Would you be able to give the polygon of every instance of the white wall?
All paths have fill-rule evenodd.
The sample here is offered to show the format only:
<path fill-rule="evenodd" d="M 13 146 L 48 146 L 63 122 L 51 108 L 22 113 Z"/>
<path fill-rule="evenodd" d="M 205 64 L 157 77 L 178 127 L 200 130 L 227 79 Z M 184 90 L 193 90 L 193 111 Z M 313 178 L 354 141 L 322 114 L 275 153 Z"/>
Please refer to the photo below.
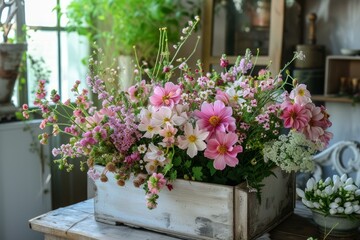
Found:
<path fill-rule="evenodd" d="M 340 54 L 340 48 L 360 49 L 360 33 L 359 29 L 360 15 L 360 1 L 356 0 L 306 0 L 305 17 L 309 14 L 313 12 L 317 14 L 316 30 L 317 32 L 317 44 L 325 45 L 328 53 L 333 55 Z"/>
<path fill-rule="evenodd" d="M 51 189 L 49 161 L 49 156 L 50 152 L 48 147 L 43 147 L 43 163 L 37 152 L 30 151 L 31 143 L 38 143 L 37 136 L 40 132 L 38 119 L 33 121 L 5 123 L 0 123 L 0 240 L 35 240 L 43 238 L 41 234 L 30 229 L 28 222 L 30 219 L 47 212 L 51 209 Z M 30 130 L 24 131 L 24 127 L 30 127 Z"/>
<path fill-rule="evenodd" d="M 342 48 L 360 49 L 360 33 L 359 29 L 360 17 L 360 1 L 356 0 L 315 0 L 306 0 L 305 5 L 305 18 L 308 14 L 313 12 L 317 14 L 316 30 L 317 34 L 317 44 L 326 46 L 327 54 L 330 55 L 339 55 L 341 47 Z M 325 105 L 331 115 L 329 119 L 333 122 L 333 126 L 329 130 L 334 133 L 334 138 L 330 143 L 332 144 L 341 140 L 356 140 L 360 141 L 360 103 L 354 106 L 350 103 L 330 103 L 328 101 Z M 306 33 L 304 37 L 306 39 Z"/>

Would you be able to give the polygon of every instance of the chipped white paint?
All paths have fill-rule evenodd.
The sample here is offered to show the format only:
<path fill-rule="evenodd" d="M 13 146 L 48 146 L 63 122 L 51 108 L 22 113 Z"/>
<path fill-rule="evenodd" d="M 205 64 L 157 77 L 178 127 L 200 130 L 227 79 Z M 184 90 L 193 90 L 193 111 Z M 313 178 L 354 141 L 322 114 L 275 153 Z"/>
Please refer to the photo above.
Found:
<path fill-rule="evenodd" d="M 158 208 L 149 211 L 146 206 L 145 193 L 143 189 L 133 187 L 131 180 L 123 187 L 119 187 L 111 176 L 106 184 L 96 180 L 96 193 L 94 201 L 95 217 L 97 221 L 113 224 L 121 223 L 132 226 L 140 227 L 189 239 L 220 239 L 224 240 L 239 239 L 252 239 L 270 230 L 293 212 L 295 202 L 294 189 L 294 175 L 284 173 L 278 167 L 274 171 L 277 177 L 271 176 L 264 180 L 265 186 L 262 192 L 262 203 L 258 203 L 255 193 L 249 193 L 245 185 L 241 184 L 235 187 L 182 180 L 175 180 L 173 191 L 163 190 L 158 201 Z"/>

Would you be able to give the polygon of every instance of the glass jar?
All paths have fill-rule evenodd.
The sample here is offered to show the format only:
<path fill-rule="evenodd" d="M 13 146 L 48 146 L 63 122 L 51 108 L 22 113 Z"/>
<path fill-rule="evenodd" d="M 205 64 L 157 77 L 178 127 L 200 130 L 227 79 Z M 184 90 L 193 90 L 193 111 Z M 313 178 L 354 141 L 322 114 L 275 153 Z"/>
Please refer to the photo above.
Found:
<path fill-rule="evenodd" d="M 270 26 L 270 13 L 271 5 L 269 0 L 257 0 L 256 2 L 255 0 L 254 8 L 252 16 L 252 25 L 253 27 L 257 27 L 266 28 Z"/>

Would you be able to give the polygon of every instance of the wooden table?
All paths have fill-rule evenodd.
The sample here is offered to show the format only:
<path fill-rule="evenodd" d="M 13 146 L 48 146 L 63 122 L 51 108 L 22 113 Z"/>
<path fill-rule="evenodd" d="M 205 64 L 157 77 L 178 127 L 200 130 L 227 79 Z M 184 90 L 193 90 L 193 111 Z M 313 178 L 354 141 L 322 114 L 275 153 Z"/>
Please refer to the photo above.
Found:
<path fill-rule="evenodd" d="M 128 227 L 123 225 L 117 226 L 96 222 L 94 218 L 93 198 L 64 208 L 60 208 L 34 218 L 29 221 L 31 229 L 44 233 L 45 239 L 48 240 L 53 239 L 57 240 L 68 239 L 76 239 L 87 240 L 91 239 L 112 240 L 116 239 L 121 240 L 179 240 L 179 238 L 173 237 L 159 233 L 150 231 L 144 229 Z M 319 238 L 317 240 L 322 240 L 323 236 L 318 231 L 311 217 L 311 212 L 300 203 L 302 202 L 297 202 L 294 214 L 287 219 L 276 228 L 269 232 L 271 240 L 305 240 L 310 236 Z M 350 238 L 326 238 L 326 240 L 340 239 L 343 240 L 360 240 L 360 230 L 358 236 Z M 261 239 L 270 239 L 264 237 Z"/>

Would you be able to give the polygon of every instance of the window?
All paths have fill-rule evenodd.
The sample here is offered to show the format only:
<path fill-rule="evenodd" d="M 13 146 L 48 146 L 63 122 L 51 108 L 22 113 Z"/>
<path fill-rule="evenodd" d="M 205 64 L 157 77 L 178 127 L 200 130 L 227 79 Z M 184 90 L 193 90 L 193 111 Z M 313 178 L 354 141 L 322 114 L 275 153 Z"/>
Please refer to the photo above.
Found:
<path fill-rule="evenodd" d="M 75 33 L 68 33 L 66 30 L 66 24 L 67 20 L 65 15 L 60 16 L 56 9 L 57 3 L 64 10 L 71 0 L 26 0 L 24 5 L 25 13 L 25 23 L 27 27 L 27 41 L 28 47 L 27 54 L 37 61 L 43 59 L 45 63 L 41 66 L 50 71 L 48 90 L 56 89 L 62 97 L 63 101 L 72 97 L 71 89 L 76 80 L 82 81 L 82 87 L 85 87 L 85 80 L 87 68 L 81 61 L 89 55 L 89 45 L 87 39 Z M 33 106 L 34 96 L 34 91 L 36 86 L 36 82 L 41 79 L 36 79 L 33 68 L 28 59 L 27 66 L 27 89 L 25 94 L 26 98 L 24 101 L 29 103 L 29 107 Z M 15 98 L 14 102 L 18 101 Z"/>

